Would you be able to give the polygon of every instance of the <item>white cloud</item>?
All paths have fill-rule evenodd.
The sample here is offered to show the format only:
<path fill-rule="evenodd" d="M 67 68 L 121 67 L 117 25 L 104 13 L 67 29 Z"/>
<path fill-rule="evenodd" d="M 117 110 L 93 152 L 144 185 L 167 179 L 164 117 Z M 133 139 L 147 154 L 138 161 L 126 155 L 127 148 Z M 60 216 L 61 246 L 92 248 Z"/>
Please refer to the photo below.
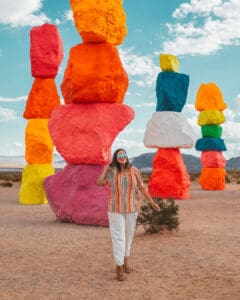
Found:
<path fill-rule="evenodd" d="M 0 102 L 9 102 L 9 103 L 13 102 L 17 102 L 26 101 L 27 97 L 28 96 L 21 96 L 13 98 L 1 97 L 0 95 Z"/>
<path fill-rule="evenodd" d="M 64 18 L 68 21 L 73 21 L 73 15 L 72 10 L 69 10 L 64 13 Z"/>
<path fill-rule="evenodd" d="M 40 12 L 42 5 L 43 0 L 0 0 L 0 23 L 8 25 L 12 27 L 25 26 L 33 26 L 40 25 L 47 22 L 51 22 L 51 21 L 44 12 Z"/>
<path fill-rule="evenodd" d="M 172 39 L 168 40 L 163 43 L 163 52 L 167 53 L 171 53 L 175 55 L 182 55 L 186 54 L 195 55 L 209 55 L 219 50 L 228 45 L 239 45 L 240 41 L 240 17 L 239 19 L 240 11 L 240 0 L 231 0 L 223 2 L 220 0 L 191 0 L 190 3 L 182 3 L 173 13 L 173 17 L 179 19 L 181 23 L 172 24 L 166 23 L 169 33 L 172 37 Z"/>
<path fill-rule="evenodd" d="M 16 112 L 13 110 L 1 107 L 0 108 L 0 122 L 5 122 L 13 120 L 16 120 L 17 118 Z"/>
<path fill-rule="evenodd" d="M 157 75 L 160 71 L 160 67 L 155 65 L 151 57 L 142 55 L 139 55 L 135 53 L 133 48 L 119 48 L 119 53 L 123 64 L 126 71 L 130 77 L 131 81 L 136 83 L 137 85 L 142 86 L 147 86 L 152 87 L 154 86 L 156 81 Z"/>
<path fill-rule="evenodd" d="M 155 107 L 156 105 L 157 104 L 153 102 L 145 103 L 147 102 L 143 103 L 140 103 L 135 105 L 135 107 Z"/>

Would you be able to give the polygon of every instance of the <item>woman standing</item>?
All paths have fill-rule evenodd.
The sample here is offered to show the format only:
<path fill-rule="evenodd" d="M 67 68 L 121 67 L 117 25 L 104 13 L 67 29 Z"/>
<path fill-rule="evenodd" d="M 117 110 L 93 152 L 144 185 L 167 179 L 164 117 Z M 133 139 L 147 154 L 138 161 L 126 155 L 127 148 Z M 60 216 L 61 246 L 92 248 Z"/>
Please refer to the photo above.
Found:
<path fill-rule="evenodd" d="M 140 209 L 140 197 L 139 190 L 141 192 L 155 210 L 160 211 L 159 206 L 155 203 L 142 182 L 140 173 L 138 169 L 130 165 L 125 149 L 119 149 L 114 152 L 111 164 L 106 166 L 96 182 L 98 186 L 110 185 L 111 195 L 109 201 L 109 210 L 108 215 L 115 262 L 117 267 L 116 268 L 117 278 L 120 282 L 125 280 L 124 272 L 128 273 L 131 271 L 129 267 L 128 258 L 130 255 L 131 246 L 136 225 L 137 216 Z"/>

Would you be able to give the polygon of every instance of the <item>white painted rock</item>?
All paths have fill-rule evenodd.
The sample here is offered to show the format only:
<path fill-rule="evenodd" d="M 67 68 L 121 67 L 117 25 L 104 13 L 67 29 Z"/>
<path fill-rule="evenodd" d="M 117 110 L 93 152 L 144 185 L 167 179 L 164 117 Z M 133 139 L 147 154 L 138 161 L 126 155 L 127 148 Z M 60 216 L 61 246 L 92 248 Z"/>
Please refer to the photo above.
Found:
<path fill-rule="evenodd" d="M 143 141 L 145 146 L 149 148 L 189 148 L 193 147 L 194 143 L 195 136 L 191 126 L 187 121 L 182 115 L 182 114 L 178 112 L 166 111 L 160 112 L 154 112 L 151 119 L 148 122 Z"/>

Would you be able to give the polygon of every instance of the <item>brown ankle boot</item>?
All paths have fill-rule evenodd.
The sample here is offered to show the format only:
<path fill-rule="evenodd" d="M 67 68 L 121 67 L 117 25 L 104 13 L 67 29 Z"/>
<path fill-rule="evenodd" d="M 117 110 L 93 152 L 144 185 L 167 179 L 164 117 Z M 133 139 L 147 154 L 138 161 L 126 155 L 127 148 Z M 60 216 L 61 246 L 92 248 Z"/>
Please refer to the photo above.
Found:
<path fill-rule="evenodd" d="M 123 266 L 117 266 L 116 268 L 117 280 L 121 281 L 125 281 L 126 279 L 126 278 L 123 272 Z"/>
<path fill-rule="evenodd" d="M 132 269 L 130 269 L 129 264 L 128 257 L 124 257 L 124 266 L 123 264 L 125 273 L 129 273 L 132 272 Z"/>

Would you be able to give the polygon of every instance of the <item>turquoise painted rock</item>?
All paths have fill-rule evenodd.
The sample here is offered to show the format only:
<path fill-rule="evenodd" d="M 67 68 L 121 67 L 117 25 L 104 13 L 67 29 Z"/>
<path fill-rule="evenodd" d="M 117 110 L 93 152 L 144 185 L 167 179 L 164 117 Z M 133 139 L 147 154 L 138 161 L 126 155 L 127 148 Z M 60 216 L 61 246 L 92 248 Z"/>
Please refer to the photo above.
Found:
<path fill-rule="evenodd" d="M 186 102 L 187 95 L 189 84 L 189 75 L 173 72 L 162 72 L 158 74 L 156 88 L 157 104 L 156 111 L 170 111 L 181 112 Z"/>
<path fill-rule="evenodd" d="M 226 146 L 223 139 L 219 138 L 200 138 L 202 139 L 198 139 L 195 146 L 196 150 L 201 151 L 208 151 L 212 150 L 217 151 L 227 151 Z"/>

